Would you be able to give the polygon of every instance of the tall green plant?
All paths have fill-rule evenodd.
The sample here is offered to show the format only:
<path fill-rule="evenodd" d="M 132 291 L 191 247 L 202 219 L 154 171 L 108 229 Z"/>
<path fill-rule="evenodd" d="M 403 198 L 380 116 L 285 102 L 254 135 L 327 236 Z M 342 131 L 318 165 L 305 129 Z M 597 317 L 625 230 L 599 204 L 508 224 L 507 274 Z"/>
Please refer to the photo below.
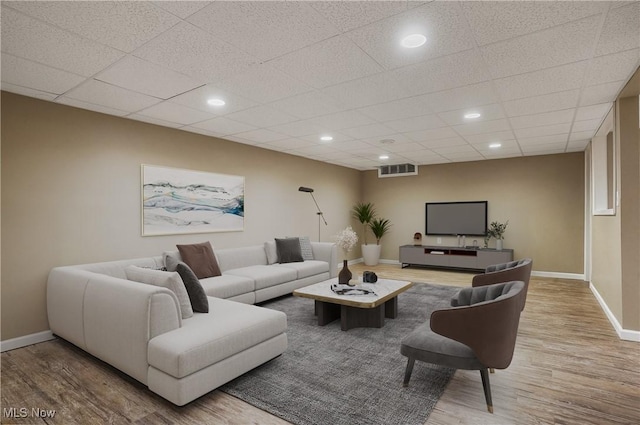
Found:
<path fill-rule="evenodd" d="M 358 202 L 352 209 L 352 216 L 356 219 L 362 224 L 363 228 L 363 240 L 365 245 L 367 244 L 366 239 L 366 233 L 367 227 L 372 221 L 375 217 L 376 213 L 375 209 L 372 203 L 368 203 Z"/>
<path fill-rule="evenodd" d="M 391 224 L 389 219 L 379 218 L 375 218 L 368 224 L 376 238 L 377 245 L 379 245 L 382 237 L 390 230 Z"/>

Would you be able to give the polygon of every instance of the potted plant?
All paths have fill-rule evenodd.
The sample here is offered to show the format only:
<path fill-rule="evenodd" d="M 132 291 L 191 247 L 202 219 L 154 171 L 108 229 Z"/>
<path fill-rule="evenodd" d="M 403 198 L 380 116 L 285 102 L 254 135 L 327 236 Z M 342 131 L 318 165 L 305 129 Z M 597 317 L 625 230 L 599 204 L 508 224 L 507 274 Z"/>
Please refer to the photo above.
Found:
<path fill-rule="evenodd" d="M 363 241 L 365 245 L 367 244 L 366 239 L 366 231 L 368 226 L 374 218 L 376 214 L 375 209 L 372 203 L 368 203 L 358 202 L 352 209 L 352 216 L 362 224 L 363 228 Z"/>
<path fill-rule="evenodd" d="M 488 247 L 488 242 L 492 237 L 496 239 L 496 250 L 503 250 L 503 244 L 504 234 L 508 225 L 509 221 L 508 220 L 504 223 L 500 223 L 496 221 L 490 223 L 489 228 L 485 237 L 485 248 Z"/>
<path fill-rule="evenodd" d="M 382 218 L 375 218 L 369 223 L 369 227 L 376 238 L 376 244 L 367 245 L 363 246 L 363 258 L 366 265 L 378 265 L 381 253 L 381 249 L 380 240 L 389 230 L 391 226 L 390 220 Z"/>

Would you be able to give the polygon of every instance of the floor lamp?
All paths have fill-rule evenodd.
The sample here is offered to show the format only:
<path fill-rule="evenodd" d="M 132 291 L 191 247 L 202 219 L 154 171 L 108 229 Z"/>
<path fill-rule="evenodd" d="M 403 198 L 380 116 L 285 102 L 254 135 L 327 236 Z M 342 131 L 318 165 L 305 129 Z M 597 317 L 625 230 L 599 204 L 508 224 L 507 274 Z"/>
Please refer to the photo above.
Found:
<path fill-rule="evenodd" d="M 316 213 L 318 217 L 318 242 L 320 242 L 320 232 L 321 224 L 320 220 L 322 219 L 322 220 L 326 226 L 327 224 L 322 212 L 319 207 L 317 202 L 315 199 L 314 194 L 313 196 L 314 189 L 306 187 L 299 187 L 298 191 L 309 193 L 311 196 L 317 208 L 318 212 Z"/>

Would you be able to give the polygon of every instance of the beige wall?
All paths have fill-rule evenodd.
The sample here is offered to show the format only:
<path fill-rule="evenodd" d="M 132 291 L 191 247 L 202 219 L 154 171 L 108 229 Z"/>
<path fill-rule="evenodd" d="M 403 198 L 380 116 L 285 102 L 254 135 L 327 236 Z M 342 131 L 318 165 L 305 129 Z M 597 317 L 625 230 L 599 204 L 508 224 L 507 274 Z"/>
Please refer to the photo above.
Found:
<path fill-rule="evenodd" d="M 398 260 L 398 246 L 412 243 L 413 233 L 418 232 L 424 233 L 425 202 L 489 200 L 489 221 L 510 221 L 505 236 L 504 247 L 514 249 L 515 258 L 530 257 L 534 258 L 534 270 L 539 271 L 584 274 L 584 153 L 572 153 L 558 155 L 537 156 L 463 163 L 421 166 L 417 176 L 413 176 L 379 179 L 374 171 L 363 172 L 363 200 L 373 202 L 381 215 L 391 220 L 393 224 L 391 231 L 383 240 L 382 258 Z M 456 238 L 443 238 L 443 245 L 456 245 Z M 427 237 L 422 244 L 436 244 L 436 237 Z M 474 238 L 482 245 L 483 237 L 470 237 L 466 243 L 471 244 Z M 489 246 L 496 246 L 493 239 Z"/>
<path fill-rule="evenodd" d="M 176 244 L 211 240 L 215 247 L 229 247 L 259 244 L 270 238 L 288 235 L 309 235 L 314 241 L 318 238 L 316 208 L 310 196 L 297 190 L 299 186 L 312 186 L 329 225 L 322 227 L 322 240 L 331 241 L 332 236 L 351 222 L 349 209 L 361 196 L 360 172 L 354 170 L 213 138 L 73 108 L 2 92 L 2 229 L 2 340 L 47 330 L 46 303 L 46 280 L 49 270 L 55 266 L 158 255 Z M 151 164 L 245 176 L 245 231 L 177 236 L 141 237 L 140 164 Z"/>

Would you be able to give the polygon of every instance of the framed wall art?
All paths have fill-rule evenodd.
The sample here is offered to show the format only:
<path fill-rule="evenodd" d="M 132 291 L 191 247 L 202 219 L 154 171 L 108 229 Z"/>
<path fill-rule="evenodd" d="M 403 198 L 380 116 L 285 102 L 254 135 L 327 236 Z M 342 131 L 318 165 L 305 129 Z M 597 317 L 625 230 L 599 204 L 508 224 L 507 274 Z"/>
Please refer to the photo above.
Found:
<path fill-rule="evenodd" d="M 239 231 L 244 231 L 244 177 L 206 172 L 150 165 L 142 165 L 141 170 L 142 194 L 142 236 Z"/>

